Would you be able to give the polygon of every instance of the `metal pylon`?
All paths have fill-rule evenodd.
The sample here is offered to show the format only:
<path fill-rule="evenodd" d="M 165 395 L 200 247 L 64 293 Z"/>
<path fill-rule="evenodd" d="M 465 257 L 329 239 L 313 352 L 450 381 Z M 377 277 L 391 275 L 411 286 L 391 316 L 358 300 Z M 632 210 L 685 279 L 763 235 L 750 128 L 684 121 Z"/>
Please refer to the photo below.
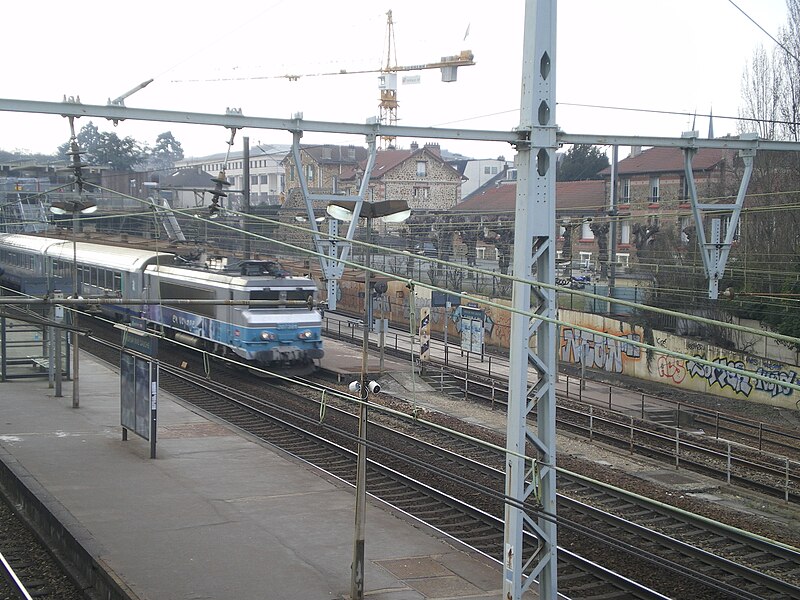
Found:
<path fill-rule="evenodd" d="M 555 345 L 557 340 L 555 323 L 513 312 L 511 318 L 511 350 L 507 422 L 506 491 L 503 599 L 520 600 L 535 578 L 539 579 L 539 599 L 557 600 L 556 471 L 555 387 L 557 372 Z M 555 189 L 557 130 L 555 123 L 556 91 L 556 0 L 526 0 L 520 132 L 529 132 L 530 145 L 519 145 L 516 161 L 518 175 L 516 202 L 514 259 L 514 276 L 554 285 L 556 248 Z M 555 320 L 557 312 L 556 295 L 552 289 L 541 289 L 516 280 L 513 285 L 513 308 Z M 523 563 L 523 539 L 538 541 L 536 551 Z M 536 432 L 527 428 L 527 416 L 536 408 Z M 529 362 L 536 374 L 536 383 L 529 386 L 528 369 Z M 526 442 L 531 442 L 536 457 L 525 458 Z M 530 347 L 530 337 L 535 336 L 535 352 Z M 538 515 L 530 506 L 539 503 Z"/>
<path fill-rule="evenodd" d="M 697 149 L 691 146 L 684 148 L 684 168 L 701 256 L 708 280 L 709 299 L 719 299 L 719 281 L 722 277 L 738 226 L 741 210 L 752 173 L 756 149 L 740 150 L 739 155 L 743 160 L 745 168 L 736 198 L 734 203 L 702 203 L 698 200 L 692 167 L 692 159 Z M 710 241 L 706 233 L 704 216 L 710 213 L 714 215 L 710 223 Z M 685 132 L 682 137 L 697 138 L 697 132 Z M 756 139 L 755 134 L 742 134 L 739 139 Z M 728 221 L 723 240 L 722 233 L 722 220 Z"/>
<path fill-rule="evenodd" d="M 320 260 L 323 276 L 326 280 L 328 304 L 330 311 L 336 308 L 338 282 L 343 275 L 344 265 L 342 261 L 347 260 L 357 226 L 363 201 L 369 186 L 370 177 L 375 164 L 377 148 L 375 134 L 367 135 L 368 155 L 367 162 L 357 195 L 315 194 L 310 192 L 306 175 L 302 167 L 300 143 L 302 132 L 294 130 L 292 152 L 303 198 L 307 209 L 307 216 L 312 232 L 312 237 L 316 251 L 321 254 Z M 325 239 L 320 231 L 314 215 L 314 201 L 323 202 L 330 202 L 336 200 L 348 200 L 356 202 L 353 211 L 353 218 L 349 225 L 345 238 L 346 242 L 338 242 L 338 222 L 334 219 L 329 219 L 329 235 Z"/>

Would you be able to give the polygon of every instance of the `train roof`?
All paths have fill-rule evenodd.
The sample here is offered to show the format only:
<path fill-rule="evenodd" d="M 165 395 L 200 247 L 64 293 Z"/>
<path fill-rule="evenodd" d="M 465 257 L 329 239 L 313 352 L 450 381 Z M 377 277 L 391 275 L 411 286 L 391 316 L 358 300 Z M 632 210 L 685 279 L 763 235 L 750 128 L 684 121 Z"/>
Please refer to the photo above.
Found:
<path fill-rule="evenodd" d="M 158 252 L 147 250 L 82 242 L 77 242 L 77 249 L 78 261 L 83 264 L 94 265 L 108 269 L 125 271 L 140 270 L 147 265 L 160 260 L 172 263 L 174 255 L 170 253 Z M 66 245 L 47 248 L 48 256 L 66 261 L 73 261 L 73 248 L 71 242 Z"/>
<path fill-rule="evenodd" d="M 50 248 L 69 243 L 65 240 L 20 234 L 0 234 L 0 246 L 4 247 L 30 251 L 38 254 L 42 254 Z"/>
<path fill-rule="evenodd" d="M 243 276 L 236 271 L 216 270 L 207 270 L 190 267 L 159 264 L 160 265 L 150 265 L 147 269 L 148 273 L 157 274 L 161 277 L 189 281 L 212 283 L 245 287 L 270 287 L 301 288 L 316 287 L 316 283 L 308 277 L 277 277 L 265 275 L 251 275 Z"/>
<path fill-rule="evenodd" d="M 110 269 L 126 271 L 143 269 L 147 264 L 161 260 L 172 263 L 174 254 L 141 249 L 107 245 L 78 241 L 77 246 L 78 261 L 83 264 L 94 265 Z M 70 262 L 73 260 L 75 250 L 72 241 L 55 238 L 17 234 L 0 234 L 0 247 L 13 248 Z"/>

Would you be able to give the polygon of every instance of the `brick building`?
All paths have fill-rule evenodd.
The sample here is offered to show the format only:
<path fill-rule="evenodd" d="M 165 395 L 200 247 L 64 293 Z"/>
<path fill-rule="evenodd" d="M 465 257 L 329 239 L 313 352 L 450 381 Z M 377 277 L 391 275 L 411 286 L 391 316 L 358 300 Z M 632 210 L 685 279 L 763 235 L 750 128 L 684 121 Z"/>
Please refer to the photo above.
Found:
<path fill-rule="evenodd" d="M 351 174 L 354 168 L 367 158 L 367 148 L 352 145 L 344 146 L 326 144 L 301 146 L 300 151 L 301 166 L 311 193 L 335 194 L 344 191 L 341 183 L 343 176 Z M 283 159 L 281 163 L 284 170 L 286 186 L 285 195 L 283 206 L 288 209 L 297 209 L 303 213 L 305 212 L 305 204 L 302 197 L 299 176 L 293 155 L 290 151 Z"/>
<path fill-rule="evenodd" d="M 456 205 L 461 198 L 461 186 L 462 176 L 442 158 L 439 144 L 429 143 L 421 147 L 417 143 L 412 143 L 410 149 L 378 151 L 370 180 L 366 201 L 405 200 L 410 208 L 416 212 L 448 210 Z M 341 177 L 341 190 L 348 194 L 355 194 L 366 164 L 366 159 Z"/>
<path fill-rule="evenodd" d="M 643 150 L 634 146 L 630 156 L 618 162 L 618 251 L 636 253 L 636 247 L 641 245 L 649 231 L 658 230 L 662 231 L 671 230 L 682 234 L 675 237 L 685 244 L 689 239 L 681 232 L 694 225 L 688 184 L 684 172 L 684 155 L 682 149 L 662 147 Z M 703 148 L 697 151 L 691 163 L 698 197 L 705 202 L 712 202 L 730 192 L 727 188 L 726 174 L 733 166 L 734 155 L 730 150 Z M 606 206 L 610 195 L 610 166 L 599 173 L 605 180 Z"/>

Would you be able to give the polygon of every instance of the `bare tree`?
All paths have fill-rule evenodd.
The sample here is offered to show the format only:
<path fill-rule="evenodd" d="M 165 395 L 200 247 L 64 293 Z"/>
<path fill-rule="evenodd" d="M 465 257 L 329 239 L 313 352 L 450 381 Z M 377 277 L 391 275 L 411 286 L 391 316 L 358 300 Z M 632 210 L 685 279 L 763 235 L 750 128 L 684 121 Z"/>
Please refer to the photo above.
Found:
<path fill-rule="evenodd" d="M 776 66 L 777 59 L 774 55 L 770 58 L 763 46 L 759 46 L 754 52 L 749 68 L 744 71 L 742 79 L 742 97 L 744 104 L 739 111 L 740 120 L 738 126 L 739 132 L 752 132 L 754 128 L 759 137 L 763 139 L 775 139 L 778 132 L 776 125 L 778 119 L 783 83 L 781 69 Z"/>
<path fill-rule="evenodd" d="M 777 50 L 781 72 L 783 73 L 783 83 L 779 109 L 780 118 L 784 121 L 785 138 L 794 141 L 800 140 L 800 125 L 798 125 L 800 113 L 800 0 L 786 0 L 788 12 L 788 19 L 786 27 L 780 29 L 779 38 L 784 48 Z"/>

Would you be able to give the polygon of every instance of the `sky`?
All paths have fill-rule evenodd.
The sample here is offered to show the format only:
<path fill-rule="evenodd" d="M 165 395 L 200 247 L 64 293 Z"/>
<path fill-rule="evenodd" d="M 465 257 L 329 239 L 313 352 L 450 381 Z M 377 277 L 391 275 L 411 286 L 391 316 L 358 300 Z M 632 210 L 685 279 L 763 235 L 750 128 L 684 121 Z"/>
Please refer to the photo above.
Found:
<path fill-rule="evenodd" d="M 439 70 L 414 71 L 421 83 L 398 86 L 398 125 L 511 131 L 519 120 L 524 1 L 358 0 L 229 0 L 225 2 L 170 0 L 84 0 L 78 4 L 51 0 L 4 4 L 4 31 L 0 44 L 7 61 L 0 98 L 58 102 L 65 96 L 79 96 L 82 103 L 103 105 L 150 78 L 155 81 L 125 100 L 127 107 L 222 114 L 229 107 L 240 108 L 246 116 L 285 118 L 300 112 L 309 120 L 361 123 L 378 114 L 378 73 L 320 76 L 312 74 L 343 70 L 378 70 L 387 63 L 386 12 L 392 8 L 397 65 L 432 63 L 466 49 L 473 51 L 476 65 L 459 68 L 457 82 L 441 83 Z M 677 137 L 691 128 L 693 116 L 592 108 L 578 105 L 631 108 L 705 115 L 713 110 L 715 135 L 736 134 L 736 118 L 741 104 L 741 77 L 759 44 L 771 52 L 776 44 L 727 0 L 559 0 L 556 61 L 557 125 L 567 133 Z M 101 129 L 153 145 L 159 133 L 171 131 L 189 158 L 227 151 L 230 132 L 222 127 L 124 121 L 116 126 L 102 119 L 76 119 L 77 130 L 90 120 Z M 50 153 L 69 139 L 69 125 L 62 116 L 1 112 L 0 117 L 0 149 Z M 786 22 L 785 0 L 734 0 L 737 5 L 775 37 Z M 514 149 L 506 143 L 442 140 L 442 148 L 476 158 L 513 157 Z M 241 136 L 249 136 L 251 143 L 290 144 L 291 135 L 282 131 L 246 129 L 238 133 L 234 149 L 241 149 Z M 302 143 L 364 144 L 364 137 L 306 133 Z M 695 127 L 704 137 L 708 131 L 708 117 L 698 115 Z M 288 73 L 303 76 L 295 82 L 279 77 Z M 398 147 L 408 147 L 413 139 L 398 139 Z"/>

